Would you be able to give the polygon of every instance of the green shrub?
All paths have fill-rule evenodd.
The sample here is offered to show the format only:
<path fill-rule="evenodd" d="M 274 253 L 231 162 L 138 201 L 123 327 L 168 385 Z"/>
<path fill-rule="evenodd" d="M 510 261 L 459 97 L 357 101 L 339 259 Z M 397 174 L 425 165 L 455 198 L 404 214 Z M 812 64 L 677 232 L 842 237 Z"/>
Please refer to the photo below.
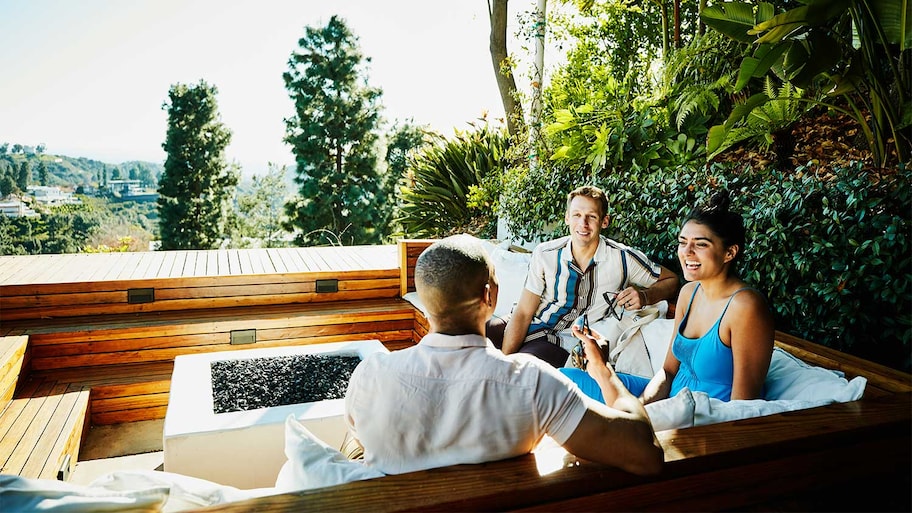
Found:
<path fill-rule="evenodd" d="M 418 237 L 436 237 L 465 232 L 484 237 L 493 237 L 496 230 L 496 217 L 494 213 L 495 205 L 477 203 L 478 195 L 472 196 L 473 190 L 489 175 L 499 174 L 506 167 L 507 139 L 505 132 L 484 126 L 471 131 L 458 131 L 452 140 L 441 137 L 434 143 L 424 146 L 410 159 L 399 192 L 399 206 L 397 219 L 407 236 Z"/>

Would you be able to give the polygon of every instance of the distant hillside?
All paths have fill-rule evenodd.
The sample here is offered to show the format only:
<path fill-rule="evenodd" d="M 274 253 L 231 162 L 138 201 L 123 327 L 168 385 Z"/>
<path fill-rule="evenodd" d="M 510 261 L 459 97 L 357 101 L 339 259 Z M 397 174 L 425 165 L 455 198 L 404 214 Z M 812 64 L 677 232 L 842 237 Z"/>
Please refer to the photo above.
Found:
<path fill-rule="evenodd" d="M 9 168 L 18 171 L 23 161 L 29 161 L 31 168 L 31 184 L 39 184 L 39 166 L 43 162 L 47 168 L 49 174 L 48 185 L 53 185 L 65 187 L 90 186 L 97 186 L 101 181 L 106 172 L 107 180 L 118 178 L 124 179 L 133 178 L 143 180 L 149 187 L 156 188 L 159 179 L 164 170 L 163 165 L 158 163 L 138 161 L 131 161 L 118 164 L 112 164 L 86 158 L 38 153 L 7 153 L 0 156 L 0 173 L 6 173 Z"/>

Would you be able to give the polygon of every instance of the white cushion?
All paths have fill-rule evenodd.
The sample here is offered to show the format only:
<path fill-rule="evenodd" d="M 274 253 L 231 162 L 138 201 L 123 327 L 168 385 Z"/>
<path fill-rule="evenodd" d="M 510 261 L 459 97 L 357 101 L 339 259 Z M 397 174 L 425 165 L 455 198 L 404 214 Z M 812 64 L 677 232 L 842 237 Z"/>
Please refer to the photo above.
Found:
<path fill-rule="evenodd" d="M 799 400 L 808 401 L 827 400 L 841 402 L 856 400 L 862 397 L 867 378 L 859 376 L 850 381 L 846 380 L 842 372 L 810 365 L 780 348 L 775 347 L 765 384 L 765 400 Z"/>
<path fill-rule="evenodd" d="M 291 414 L 287 417 L 285 427 L 285 454 L 288 459 L 279 472 L 275 488 L 277 493 L 281 493 L 336 485 L 353 481 L 381 477 L 385 474 L 360 462 L 350 460 L 338 450 L 332 448 L 315 436 Z"/>
<path fill-rule="evenodd" d="M 522 253 L 509 251 L 509 241 L 506 241 L 507 248 L 497 247 L 493 250 L 490 256 L 495 268 L 495 272 L 498 279 L 499 289 L 497 304 L 494 312 L 495 316 L 502 317 L 510 314 L 518 301 L 524 289 L 525 282 L 531 260 L 531 253 Z"/>
<path fill-rule="evenodd" d="M 815 407 L 837 402 L 845 402 L 861 399 L 866 385 L 866 378 L 858 376 L 849 381 L 844 378 L 842 373 L 807 364 L 781 348 L 775 347 L 765 385 L 766 393 L 765 399 L 723 401 L 713 398 L 702 392 L 693 392 L 686 388 L 681 390 L 676 396 L 646 405 L 656 431 L 723 422 Z"/>
<path fill-rule="evenodd" d="M 16 475 L 0 475 L 0 510 L 7 511 L 95 512 L 118 511 L 160 511 L 169 495 L 168 486 L 153 486 L 141 489 L 126 491 L 116 491 L 100 488 L 72 484 L 57 480 L 24 478 Z"/>

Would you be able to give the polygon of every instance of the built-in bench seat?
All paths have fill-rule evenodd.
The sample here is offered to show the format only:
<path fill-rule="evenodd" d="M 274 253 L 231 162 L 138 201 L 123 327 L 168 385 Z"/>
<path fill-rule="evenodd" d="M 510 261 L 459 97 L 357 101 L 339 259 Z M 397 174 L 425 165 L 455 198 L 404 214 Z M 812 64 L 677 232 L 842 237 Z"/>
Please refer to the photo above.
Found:
<path fill-rule="evenodd" d="M 50 255 L 0 258 L 0 440 L 2 472 L 38 477 L 65 477 L 67 462 L 75 463 L 84 427 L 165 418 L 174 358 L 183 354 L 344 341 L 378 339 L 391 351 L 414 344 L 415 308 L 399 298 L 400 282 L 395 245 L 338 248 L 294 248 L 254 250 L 153 252 L 132 254 Z"/>
<path fill-rule="evenodd" d="M 86 421 L 90 390 L 79 385 L 30 377 L 19 383 L 16 392 L 0 414 L 0 473 L 20 475 L 24 477 L 65 480 L 77 459 L 82 436 L 87 426 Z"/>
<path fill-rule="evenodd" d="M 0 336 L 6 321 L 91 315 L 241 306 L 324 302 L 398 297 L 399 286 L 397 245 L 365 246 L 125 253 L 0 256 Z"/>

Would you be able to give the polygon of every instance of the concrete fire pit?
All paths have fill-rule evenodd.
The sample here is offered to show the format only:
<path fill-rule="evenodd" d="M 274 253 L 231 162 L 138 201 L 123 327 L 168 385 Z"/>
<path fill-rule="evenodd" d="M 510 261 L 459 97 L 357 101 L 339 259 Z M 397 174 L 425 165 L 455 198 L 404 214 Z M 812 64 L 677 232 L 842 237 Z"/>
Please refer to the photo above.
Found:
<path fill-rule="evenodd" d="M 200 478 L 243 489 L 274 486 L 277 475 L 286 459 L 284 453 L 284 420 L 292 413 L 313 433 L 332 447 L 341 447 L 346 430 L 343 419 L 344 398 L 216 413 L 214 401 L 212 368 L 234 360 L 255 360 L 305 355 L 342 356 L 357 356 L 362 359 L 373 352 L 387 352 L 386 348 L 376 340 L 243 350 L 178 356 L 175 361 L 163 434 L 164 470 Z"/>

